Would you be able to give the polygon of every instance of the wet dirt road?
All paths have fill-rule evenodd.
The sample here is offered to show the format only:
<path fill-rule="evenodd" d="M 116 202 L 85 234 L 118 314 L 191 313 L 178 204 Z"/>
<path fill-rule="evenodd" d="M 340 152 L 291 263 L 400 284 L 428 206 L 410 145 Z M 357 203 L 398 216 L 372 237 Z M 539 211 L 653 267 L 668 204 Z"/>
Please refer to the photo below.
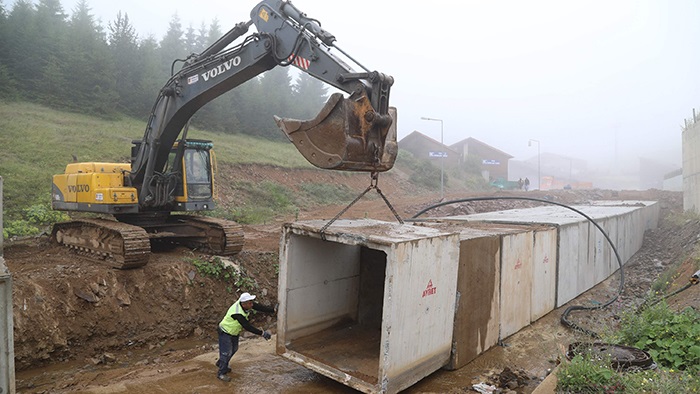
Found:
<path fill-rule="evenodd" d="M 215 340 L 185 340 L 169 343 L 154 349 L 113 354 L 115 361 L 97 365 L 84 361 L 53 365 L 48 368 L 25 371 L 17 373 L 18 393 L 67 392 L 79 392 L 100 394 L 115 393 L 209 393 L 232 392 L 247 394 L 280 393 L 356 393 L 356 391 L 275 354 L 275 337 L 265 342 L 260 336 L 243 339 L 238 352 L 231 361 L 231 383 L 217 381 L 215 362 L 218 356 Z M 409 394 L 426 393 L 469 393 L 472 384 L 484 382 L 489 375 L 498 375 L 505 367 L 526 372 L 534 378 L 525 386 L 517 388 L 517 393 L 531 393 L 554 366 L 554 361 L 563 354 L 563 350 L 577 335 L 559 324 L 559 319 L 562 309 L 558 309 L 507 339 L 503 345 L 491 349 L 466 366 L 456 371 L 439 370 L 405 391 Z"/>

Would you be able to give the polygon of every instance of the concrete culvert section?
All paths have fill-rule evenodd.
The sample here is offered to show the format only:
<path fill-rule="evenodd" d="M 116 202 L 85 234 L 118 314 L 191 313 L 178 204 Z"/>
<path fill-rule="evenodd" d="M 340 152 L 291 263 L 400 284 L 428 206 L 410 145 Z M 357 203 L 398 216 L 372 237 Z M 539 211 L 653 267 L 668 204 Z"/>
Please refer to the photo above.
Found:
<path fill-rule="evenodd" d="M 619 246 L 625 262 L 640 248 L 645 229 L 654 228 L 658 220 L 658 209 L 653 202 L 631 205 L 577 206 L 584 215 L 559 207 L 542 207 L 433 219 L 406 225 L 366 220 L 337 221 L 324 232 L 325 221 L 297 222 L 284 226 L 280 248 L 280 259 L 278 335 L 277 353 L 310 369 L 365 393 L 395 393 L 408 387 L 440 368 L 459 369 L 484 352 L 610 276 L 617 270 L 616 261 L 598 226 Z"/>
<path fill-rule="evenodd" d="M 324 221 L 298 222 L 284 226 L 281 245 L 277 352 L 282 356 L 358 390 L 368 393 L 395 393 L 408 387 L 446 364 L 450 357 L 456 292 L 457 260 L 459 252 L 459 234 L 428 228 L 365 220 L 352 221 L 340 220 L 325 231 L 325 241 L 320 238 Z"/>
<path fill-rule="evenodd" d="M 0 393 L 15 393 L 14 351 L 13 328 L 12 277 L 6 264 L 3 255 L 3 180 L 0 175 Z"/>
<path fill-rule="evenodd" d="M 0 254 L 0 393 L 15 393 L 15 388 L 14 353 L 13 330 L 12 286 L 12 279 L 6 267 L 1 252 Z M 0 241 L 0 250 L 3 245 Z"/>

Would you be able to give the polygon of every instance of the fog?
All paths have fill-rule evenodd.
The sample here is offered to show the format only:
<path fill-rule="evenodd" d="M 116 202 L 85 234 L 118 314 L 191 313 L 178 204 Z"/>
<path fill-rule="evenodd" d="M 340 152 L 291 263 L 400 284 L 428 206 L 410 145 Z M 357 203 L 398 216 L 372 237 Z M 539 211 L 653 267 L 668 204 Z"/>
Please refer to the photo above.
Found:
<path fill-rule="evenodd" d="M 700 104 L 700 64 L 698 50 L 700 3 L 690 0 L 570 0 L 506 0 L 454 1 L 404 2 L 357 0 L 350 2 L 294 0 L 293 4 L 337 37 L 337 45 L 368 68 L 392 75 L 395 79 L 390 102 L 399 111 L 399 140 L 416 130 L 450 145 L 470 136 L 514 156 L 514 160 L 527 160 L 537 155 L 537 144 L 528 145 L 528 139 L 538 140 L 540 151 L 587 160 L 590 168 L 617 168 L 636 164 L 641 157 L 677 166 L 681 166 L 681 125 Z M 224 31 L 247 19 L 257 1 L 223 0 L 118 1 L 88 0 L 93 13 L 105 27 L 121 11 L 126 12 L 141 38 L 151 34 L 160 40 L 174 14 L 180 18 L 183 28 L 209 25 L 216 17 Z M 61 1 L 68 14 L 78 1 Z M 420 117 L 439 118 L 442 122 L 424 120 Z"/>

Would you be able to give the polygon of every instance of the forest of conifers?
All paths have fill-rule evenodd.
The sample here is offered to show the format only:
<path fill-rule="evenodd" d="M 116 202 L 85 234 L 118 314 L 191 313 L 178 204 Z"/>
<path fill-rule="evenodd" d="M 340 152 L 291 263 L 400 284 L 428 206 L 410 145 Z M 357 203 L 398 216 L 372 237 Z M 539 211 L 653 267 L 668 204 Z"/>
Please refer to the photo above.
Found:
<path fill-rule="evenodd" d="M 199 28 L 183 27 L 177 15 L 171 18 L 167 32 L 161 39 L 140 36 L 129 21 L 128 10 L 119 13 L 104 26 L 93 16 L 88 0 L 82 0 L 68 13 L 58 0 L 15 0 L 10 6 L 0 1 L 0 100 L 25 100 L 60 109 L 106 117 L 124 115 L 147 119 L 160 90 L 170 77 L 173 61 L 201 52 L 234 26 L 221 26 L 216 19 L 207 26 L 203 23 Z M 291 72 L 289 67 L 277 67 L 258 78 L 254 78 L 203 107 L 193 118 L 193 126 L 228 133 L 242 133 L 273 139 L 284 138 L 272 120 L 273 115 L 306 119 L 314 117 L 322 107 L 327 95 L 326 85 L 306 74 Z M 175 63 L 175 72 L 183 65 Z"/>

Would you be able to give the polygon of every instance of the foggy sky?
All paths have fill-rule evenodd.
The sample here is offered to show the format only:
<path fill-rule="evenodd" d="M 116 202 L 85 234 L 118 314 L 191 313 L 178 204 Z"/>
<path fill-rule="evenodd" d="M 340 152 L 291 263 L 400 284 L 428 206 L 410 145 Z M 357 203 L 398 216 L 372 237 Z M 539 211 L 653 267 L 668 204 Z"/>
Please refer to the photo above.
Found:
<path fill-rule="evenodd" d="M 698 52 L 700 2 L 689 0 L 531 0 L 433 1 L 417 3 L 361 0 L 340 3 L 317 0 L 294 0 L 293 4 L 337 37 L 337 45 L 371 70 L 378 70 L 396 78 L 389 103 L 399 109 L 399 139 L 417 130 L 439 141 L 441 137 L 440 122 L 420 120 L 424 117 L 443 119 L 444 141 L 448 146 L 470 136 L 523 160 L 537 155 L 537 145 L 528 146 L 528 139 L 540 140 L 540 151 L 587 159 L 591 168 L 618 165 L 643 157 L 681 166 L 681 125 L 700 104 L 700 63 Z M 196 29 L 217 17 L 223 32 L 247 19 L 257 0 L 142 1 L 88 0 L 92 11 L 105 27 L 121 11 L 126 12 L 140 37 L 153 35 L 160 41 L 175 13 L 180 17 L 184 29 L 191 25 Z M 63 7 L 70 14 L 77 0 L 62 0 Z"/>

